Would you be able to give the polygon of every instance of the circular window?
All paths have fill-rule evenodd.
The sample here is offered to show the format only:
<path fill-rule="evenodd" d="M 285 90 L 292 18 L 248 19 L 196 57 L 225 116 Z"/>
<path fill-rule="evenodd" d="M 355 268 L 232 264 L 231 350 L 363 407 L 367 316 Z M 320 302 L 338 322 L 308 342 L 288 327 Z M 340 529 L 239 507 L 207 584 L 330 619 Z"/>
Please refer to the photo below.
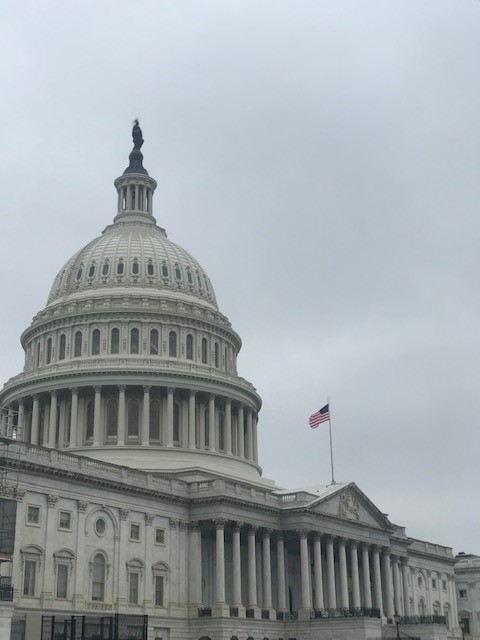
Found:
<path fill-rule="evenodd" d="M 104 519 L 105 518 L 98 518 L 95 523 L 95 530 L 96 534 L 100 536 L 104 535 L 106 527 L 106 523 Z"/>

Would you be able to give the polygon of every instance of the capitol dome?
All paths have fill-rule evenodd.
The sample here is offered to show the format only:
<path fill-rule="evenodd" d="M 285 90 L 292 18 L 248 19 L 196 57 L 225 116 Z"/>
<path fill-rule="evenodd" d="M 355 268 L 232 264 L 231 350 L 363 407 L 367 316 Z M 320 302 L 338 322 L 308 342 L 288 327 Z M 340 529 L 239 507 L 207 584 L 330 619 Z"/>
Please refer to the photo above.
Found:
<path fill-rule="evenodd" d="M 141 130 L 136 123 L 133 131 L 134 145 L 126 171 L 114 182 L 117 192 L 117 210 L 111 225 L 68 260 L 55 278 L 45 308 L 38 313 L 20 338 L 25 352 L 24 371 L 7 382 L 0 394 L 2 431 L 30 443 L 81 454 L 101 460 L 152 471 L 221 474 L 253 480 L 260 478 L 257 449 L 257 415 L 262 403 L 253 385 L 237 375 L 237 358 L 242 342 L 226 317 L 219 311 L 212 283 L 199 263 L 183 248 L 169 240 L 153 216 L 152 201 L 157 184 L 143 166 Z"/>

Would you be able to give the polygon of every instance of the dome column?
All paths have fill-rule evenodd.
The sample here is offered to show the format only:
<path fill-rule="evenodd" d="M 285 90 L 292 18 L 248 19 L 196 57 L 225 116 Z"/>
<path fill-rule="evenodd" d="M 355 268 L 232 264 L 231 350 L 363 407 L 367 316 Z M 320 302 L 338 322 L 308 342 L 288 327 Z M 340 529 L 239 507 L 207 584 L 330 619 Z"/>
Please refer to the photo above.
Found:
<path fill-rule="evenodd" d="M 167 430 L 166 447 L 173 447 L 173 428 L 174 410 L 173 399 L 174 393 L 174 389 L 170 387 L 167 390 Z"/>
<path fill-rule="evenodd" d="M 73 448 L 77 446 L 77 434 L 78 412 L 78 388 L 75 387 L 70 389 L 71 393 L 71 405 L 70 428 L 70 436 L 69 447 Z"/>
<path fill-rule="evenodd" d="M 245 457 L 244 427 L 244 409 L 242 404 L 238 405 L 237 424 L 237 455 L 242 458 Z"/>
<path fill-rule="evenodd" d="M 94 403 L 94 416 L 93 437 L 93 441 L 92 446 L 100 446 L 100 422 L 101 400 L 101 386 L 95 386 L 94 389 L 95 394 Z"/>
<path fill-rule="evenodd" d="M 210 394 L 209 399 L 209 410 L 208 414 L 209 418 L 209 423 L 208 427 L 209 431 L 209 450 L 212 452 L 216 451 L 215 416 L 215 394 Z"/>
<path fill-rule="evenodd" d="M 33 397 L 32 418 L 32 422 L 31 439 L 32 444 L 37 445 L 39 444 L 39 398 L 38 394 L 34 394 Z"/>
<path fill-rule="evenodd" d="M 126 399 L 125 397 L 126 389 L 125 385 L 120 385 L 119 388 L 118 411 L 117 434 L 117 446 L 125 446 L 126 421 L 125 419 L 126 415 Z"/>
<path fill-rule="evenodd" d="M 151 386 L 144 386 L 143 389 L 144 394 L 143 397 L 142 427 L 141 440 L 142 446 L 149 446 L 150 442 L 149 436 L 150 416 L 150 394 Z"/>
<path fill-rule="evenodd" d="M 227 397 L 225 405 L 225 453 L 228 455 L 232 455 L 232 421 L 231 400 Z"/>
<path fill-rule="evenodd" d="M 247 417 L 247 445 L 246 458 L 253 461 L 253 421 L 252 410 L 248 408 Z"/>
<path fill-rule="evenodd" d="M 253 415 L 252 426 L 252 458 L 254 462 L 258 464 L 258 447 L 257 434 L 258 414 Z"/>
<path fill-rule="evenodd" d="M 188 428 L 189 436 L 188 434 L 189 446 L 190 449 L 196 449 L 195 426 L 195 401 L 196 393 L 194 390 L 190 390 L 189 399 L 188 422 Z"/>
<path fill-rule="evenodd" d="M 50 405 L 49 426 L 47 446 L 53 448 L 55 447 L 56 435 L 57 411 L 57 391 L 53 389 L 50 393 Z"/>
<path fill-rule="evenodd" d="M 19 400 L 18 412 L 17 431 L 18 436 L 20 440 L 24 440 L 25 415 L 25 399 L 23 398 Z"/>

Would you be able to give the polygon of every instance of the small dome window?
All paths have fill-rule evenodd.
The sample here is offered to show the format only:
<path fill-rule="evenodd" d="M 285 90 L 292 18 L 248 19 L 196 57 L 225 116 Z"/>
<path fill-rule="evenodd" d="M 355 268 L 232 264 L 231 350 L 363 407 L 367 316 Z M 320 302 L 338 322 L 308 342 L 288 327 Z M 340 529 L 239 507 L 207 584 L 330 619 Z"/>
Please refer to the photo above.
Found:
<path fill-rule="evenodd" d="M 124 273 L 124 264 L 122 259 L 121 258 L 117 264 L 117 275 L 123 275 Z"/>
<path fill-rule="evenodd" d="M 106 260 L 103 265 L 102 268 L 102 276 L 108 276 L 110 267 L 108 260 Z"/>
<path fill-rule="evenodd" d="M 134 275 L 138 275 L 139 273 L 139 264 L 137 259 L 135 258 L 132 265 L 132 274 Z"/>
<path fill-rule="evenodd" d="M 77 271 L 76 275 L 76 279 L 78 282 L 81 278 L 83 273 L 83 267 L 84 266 L 80 265 Z"/>
<path fill-rule="evenodd" d="M 197 279 L 199 288 L 202 289 L 203 287 L 203 282 L 200 274 L 198 272 L 197 274 Z"/>
<path fill-rule="evenodd" d="M 187 279 L 189 284 L 193 284 L 193 276 L 190 270 L 188 270 L 187 273 Z"/>
<path fill-rule="evenodd" d="M 164 278 L 168 278 L 169 276 L 169 272 L 168 265 L 164 263 L 163 265 L 162 263 L 162 267 L 161 269 L 162 275 Z"/>
<path fill-rule="evenodd" d="M 150 276 L 154 276 L 154 265 L 152 261 L 150 259 L 147 264 L 147 275 Z"/>
<path fill-rule="evenodd" d="M 204 276 L 205 287 L 208 293 L 209 292 L 210 292 L 208 281 L 206 277 Z"/>
<path fill-rule="evenodd" d="M 96 268 L 95 263 L 92 263 L 89 268 L 88 275 L 89 278 L 93 278 L 94 277 Z"/>
<path fill-rule="evenodd" d="M 175 267 L 175 277 L 177 280 L 181 280 L 182 278 L 182 274 L 179 266 L 178 263 Z"/>

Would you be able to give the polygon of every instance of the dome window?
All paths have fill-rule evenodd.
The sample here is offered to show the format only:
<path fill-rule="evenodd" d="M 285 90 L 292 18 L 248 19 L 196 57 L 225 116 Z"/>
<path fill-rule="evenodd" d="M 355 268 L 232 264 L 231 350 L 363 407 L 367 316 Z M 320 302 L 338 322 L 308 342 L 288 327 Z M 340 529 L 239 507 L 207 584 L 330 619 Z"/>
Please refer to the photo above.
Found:
<path fill-rule="evenodd" d="M 170 331 L 169 336 L 169 356 L 172 357 L 177 357 L 177 333 L 174 331 Z"/>
<path fill-rule="evenodd" d="M 130 353 L 133 354 L 138 354 L 139 352 L 140 335 L 139 330 L 138 328 L 133 328 L 130 333 Z"/>
<path fill-rule="evenodd" d="M 127 437 L 133 439 L 138 438 L 139 432 L 139 415 L 140 409 L 138 400 L 132 398 L 128 403 L 128 418 L 127 433 Z"/>
<path fill-rule="evenodd" d="M 138 275 L 139 273 L 139 263 L 137 259 L 134 259 L 132 266 L 132 274 L 134 275 Z"/>
<path fill-rule="evenodd" d="M 150 355 L 158 355 L 159 351 L 159 333 L 157 329 L 152 329 L 150 332 Z"/>
<path fill-rule="evenodd" d="M 207 339 L 203 336 L 201 343 L 201 359 L 203 364 L 207 364 L 208 350 Z"/>
<path fill-rule="evenodd" d="M 219 366 L 219 346 L 217 342 L 215 342 L 214 349 L 214 363 L 216 368 L 220 367 Z"/>
<path fill-rule="evenodd" d="M 175 267 L 175 277 L 177 280 L 181 280 L 182 278 L 182 274 L 180 268 L 177 263 L 177 265 Z"/>
<path fill-rule="evenodd" d="M 83 266 L 81 266 L 77 269 L 76 278 L 77 281 L 81 280 L 83 271 Z"/>
<path fill-rule="evenodd" d="M 194 279 L 193 281 L 193 276 L 190 270 L 188 270 L 187 273 L 187 279 L 189 284 L 193 285 Z"/>
<path fill-rule="evenodd" d="M 52 339 L 49 337 L 47 341 L 46 360 L 46 364 L 50 364 L 52 359 Z"/>
<path fill-rule="evenodd" d="M 88 275 L 89 278 L 93 278 L 95 274 L 96 267 L 94 263 L 92 264 L 91 264 L 89 268 Z"/>
<path fill-rule="evenodd" d="M 163 262 L 161 269 L 162 275 L 164 278 L 168 278 L 169 276 L 169 272 L 168 265 L 164 263 Z"/>
<path fill-rule="evenodd" d="M 66 336 L 65 334 L 61 334 L 60 338 L 59 347 L 59 360 L 64 360 L 66 355 Z"/>
<path fill-rule="evenodd" d="M 108 276 L 110 266 L 108 260 L 106 260 L 103 265 L 102 268 L 102 276 Z"/>
<path fill-rule="evenodd" d="M 99 329 L 95 329 L 92 334 L 92 355 L 99 355 L 100 353 L 100 331 Z"/>
<path fill-rule="evenodd" d="M 197 274 L 197 279 L 199 288 L 201 289 L 203 288 L 203 284 L 201 276 L 198 272 Z"/>
<path fill-rule="evenodd" d="M 192 334 L 187 334 L 186 339 L 186 355 L 187 359 L 192 360 L 193 360 L 193 338 Z"/>
<path fill-rule="evenodd" d="M 210 292 L 208 281 L 208 279 L 204 276 L 205 287 L 208 293 L 209 292 Z"/>
<path fill-rule="evenodd" d="M 75 334 L 74 341 L 74 357 L 81 357 L 82 347 L 82 332 L 78 330 Z"/>
<path fill-rule="evenodd" d="M 115 398 L 111 398 L 107 401 L 106 408 L 106 433 L 107 439 L 115 439 L 117 436 L 118 412 L 118 400 Z"/>
<path fill-rule="evenodd" d="M 150 401 L 149 426 L 149 437 L 150 441 L 160 441 L 160 404 L 158 400 L 155 399 Z"/>
<path fill-rule="evenodd" d="M 120 259 L 117 264 L 117 275 L 119 275 L 120 276 L 124 274 L 124 264 L 122 259 Z"/>
<path fill-rule="evenodd" d="M 110 353 L 113 354 L 119 354 L 120 339 L 120 333 L 118 328 L 113 328 L 111 332 L 111 336 Z"/>
<path fill-rule="evenodd" d="M 149 260 L 147 264 L 147 275 L 151 277 L 154 276 L 154 266 L 151 260 Z"/>

